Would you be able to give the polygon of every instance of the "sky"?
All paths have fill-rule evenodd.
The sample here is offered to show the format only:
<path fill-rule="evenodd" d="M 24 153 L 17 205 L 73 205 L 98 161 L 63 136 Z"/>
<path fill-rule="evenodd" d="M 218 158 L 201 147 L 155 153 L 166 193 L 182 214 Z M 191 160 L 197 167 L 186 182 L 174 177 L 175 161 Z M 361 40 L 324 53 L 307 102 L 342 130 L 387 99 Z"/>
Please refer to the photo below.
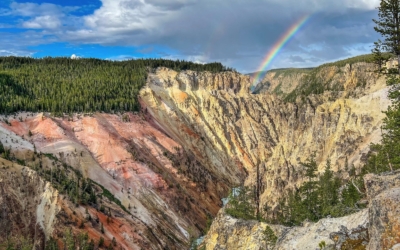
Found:
<path fill-rule="evenodd" d="M 309 19 L 277 54 L 267 68 L 312 67 L 324 63 L 370 52 L 373 43 L 380 37 L 374 30 L 372 19 L 377 17 L 378 0 L 194 0 L 14 0 L 0 0 L 0 56 L 12 55 L 38 57 L 75 55 L 84 58 L 92 57 L 113 60 L 123 60 L 135 58 L 156 58 L 181 59 L 204 63 L 218 61 L 243 73 L 253 72 L 257 70 L 272 47 L 289 28 L 301 18 L 310 15 Z"/>

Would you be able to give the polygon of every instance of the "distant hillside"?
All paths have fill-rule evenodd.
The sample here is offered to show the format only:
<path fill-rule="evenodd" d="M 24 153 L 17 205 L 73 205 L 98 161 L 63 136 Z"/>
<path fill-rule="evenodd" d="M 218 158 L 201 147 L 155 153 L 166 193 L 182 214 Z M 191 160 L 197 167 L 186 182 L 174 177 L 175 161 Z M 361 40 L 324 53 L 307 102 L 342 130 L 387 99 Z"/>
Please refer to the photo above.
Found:
<path fill-rule="evenodd" d="M 299 96 L 307 96 L 311 94 L 319 94 L 328 91 L 341 91 L 345 89 L 345 82 L 343 82 L 343 78 L 334 79 L 333 75 L 336 77 L 343 72 L 345 65 L 355 65 L 359 63 L 373 63 L 373 54 L 366 54 L 334 62 L 324 64 L 314 68 L 298 68 L 276 69 L 268 71 L 263 79 L 253 92 L 256 94 L 267 92 L 274 93 L 283 97 L 287 101 L 292 102 Z M 356 79 L 358 85 L 365 85 L 365 82 L 362 77 Z M 329 75 L 327 71 L 331 72 Z M 388 53 L 387 56 L 389 58 Z"/>
<path fill-rule="evenodd" d="M 200 64 L 179 60 L 175 61 L 162 59 L 141 59 L 117 62 L 113 61 L 94 59 L 46 58 L 38 59 L 23 57 L 0 57 L 0 113 L 6 114 L 18 111 L 30 111 L 37 112 L 44 111 L 58 113 L 105 111 L 137 111 L 139 107 L 137 96 L 139 91 L 146 81 L 148 70 L 159 67 L 167 67 L 178 71 L 186 70 L 220 72 L 230 70 L 219 63 Z"/>
<path fill-rule="evenodd" d="M 297 81 L 305 74 L 309 73 L 313 68 L 283 68 L 281 69 L 273 69 L 268 71 L 262 79 L 262 81 L 254 88 L 253 93 L 255 94 L 267 92 L 271 92 L 275 93 L 279 95 L 292 91 L 295 86 L 293 82 Z M 289 89 L 282 89 L 282 81 L 289 83 L 283 86 Z"/>

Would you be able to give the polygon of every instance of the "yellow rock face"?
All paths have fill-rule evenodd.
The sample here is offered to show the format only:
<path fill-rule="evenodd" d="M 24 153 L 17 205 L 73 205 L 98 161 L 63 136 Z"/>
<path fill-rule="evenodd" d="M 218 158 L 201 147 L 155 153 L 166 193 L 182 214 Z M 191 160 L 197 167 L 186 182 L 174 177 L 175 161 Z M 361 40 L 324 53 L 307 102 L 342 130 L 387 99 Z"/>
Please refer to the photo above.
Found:
<path fill-rule="evenodd" d="M 372 72 L 370 64 L 361 63 L 341 68 L 329 67 L 321 69 L 317 75 L 317 79 L 325 79 L 325 84 L 334 82 L 343 86 L 346 91 L 339 92 L 339 96 L 328 91 L 323 95 L 306 97 L 305 102 L 285 103 L 274 95 L 267 94 L 249 95 L 250 78 L 237 73 L 229 72 L 215 74 L 186 71 L 178 73 L 172 70 L 161 68 L 149 77 L 147 85 L 140 93 L 141 102 L 148 119 L 158 126 L 187 150 L 192 151 L 208 170 L 232 187 L 244 182 L 249 185 L 255 183 L 255 166 L 260 166 L 263 185 L 262 203 L 273 202 L 288 189 L 302 183 L 302 169 L 299 163 L 306 160 L 312 153 L 316 153 L 319 170 L 323 171 L 326 161 L 331 160 L 333 170 L 344 169 L 346 158 L 350 167 L 353 163 L 358 168 L 365 158 L 371 142 L 379 142 L 381 135 L 380 127 L 384 116 L 383 112 L 391 102 L 387 99 L 387 90 L 384 79 Z M 344 171 L 343 178 L 348 175 Z"/>

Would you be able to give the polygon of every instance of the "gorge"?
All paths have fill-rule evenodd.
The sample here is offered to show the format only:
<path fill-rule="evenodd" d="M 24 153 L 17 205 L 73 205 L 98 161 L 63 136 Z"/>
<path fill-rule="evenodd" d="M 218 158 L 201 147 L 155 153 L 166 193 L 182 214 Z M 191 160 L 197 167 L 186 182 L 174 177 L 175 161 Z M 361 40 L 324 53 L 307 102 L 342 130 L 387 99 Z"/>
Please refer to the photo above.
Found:
<path fill-rule="evenodd" d="M 47 112 L 22 111 L 2 115 L 0 121 L 0 141 L 8 155 L 3 153 L 0 158 L 0 191 L 1 223 L 11 231 L 0 233 L 0 241 L 6 242 L 10 235 L 30 239 L 38 249 L 45 249 L 52 240 L 60 247 L 68 244 L 68 237 L 74 238 L 86 232 L 97 247 L 103 238 L 102 246 L 127 249 L 189 249 L 192 241 L 201 235 L 206 234 L 202 247 L 206 249 L 264 249 L 266 245 L 263 233 L 267 223 L 233 218 L 224 212 L 221 199 L 228 196 L 232 188 L 242 186 L 254 187 L 258 185 L 260 207 L 270 206 L 273 214 L 281 198 L 305 182 L 304 169 L 301 164 L 314 154 L 320 174 L 329 160 L 334 175 L 344 180 L 351 178 L 347 166 L 353 166 L 358 174 L 367 160 L 371 143 L 379 143 L 382 137 L 382 123 L 390 101 L 385 76 L 376 73 L 374 64 L 361 61 L 350 64 L 324 65 L 314 69 L 270 71 L 254 93 L 250 93 L 251 78 L 231 70 L 218 72 L 183 70 L 160 67 L 150 70 L 145 84 L 138 93 L 139 112 L 74 112 L 57 115 Z M 357 235 L 358 244 L 370 249 L 389 249 L 400 243 L 397 198 L 400 174 L 395 172 L 384 176 L 368 175 L 364 178 L 367 195 L 367 208 L 345 217 L 323 219 L 317 223 L 304 222 L 302 226 L 290 227 L 269 224 L 277 238 L 275 249 L 315 249 L 322 240 L 330 247 L 348 244 L 349 235 Z M 313 84 L 323 87 L 315 93 Z M 380 188 L 384 182 L 386 188 Z"/>

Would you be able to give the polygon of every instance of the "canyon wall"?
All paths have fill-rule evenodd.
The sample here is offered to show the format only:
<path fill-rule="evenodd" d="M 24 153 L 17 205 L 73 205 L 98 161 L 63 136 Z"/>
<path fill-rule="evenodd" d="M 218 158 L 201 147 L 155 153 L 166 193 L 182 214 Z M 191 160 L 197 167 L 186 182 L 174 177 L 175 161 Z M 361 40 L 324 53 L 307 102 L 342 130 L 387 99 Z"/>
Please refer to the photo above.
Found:
<path fill-rule="evenodd" d="M 381 134 L 381 126 L 384 115 L 382 111 L 386 110 L 390 102 L 387 97 L 387 90 L 384 78 L 373 72 L 371 64 L 359 63 L 352 66 L 348 65 L 342 68 L 332 67 L 323 68 L 316 73 L 317 79 L 326 79 L 320 84 L 328 84 L 344 91 L 327 91 L 321 95 L 312 95 L 302 98 L 293 103 L 285 103 L 277 95 L 266 93 L 254 95 L 248 93 L 250 78 L 233 72 L 217 74 L 190 71 L 178 72 L 164 68 L 159 69 L 149 76 L 147 85 L 140 93 L 140 100 L 147 119 L 194 154 L 204 167 L 231 187 L 242 184 L 251 185 L 256 183 L 256 169 L 259 169 L 263 185 L 262 203 L 273 202 L 289 188 L 293 188 L 302 182 L 303 170 L 299 164 L 315 153 L 320 172 L 324 169 L 326 162 L 330 160 L 334 171 L 344 170 L 345 165 L 359 167 L 366 158 L 370 143 L 380 142 Z M 347 173 L 342 171 L 341 175 L 346 178 Z"/>

